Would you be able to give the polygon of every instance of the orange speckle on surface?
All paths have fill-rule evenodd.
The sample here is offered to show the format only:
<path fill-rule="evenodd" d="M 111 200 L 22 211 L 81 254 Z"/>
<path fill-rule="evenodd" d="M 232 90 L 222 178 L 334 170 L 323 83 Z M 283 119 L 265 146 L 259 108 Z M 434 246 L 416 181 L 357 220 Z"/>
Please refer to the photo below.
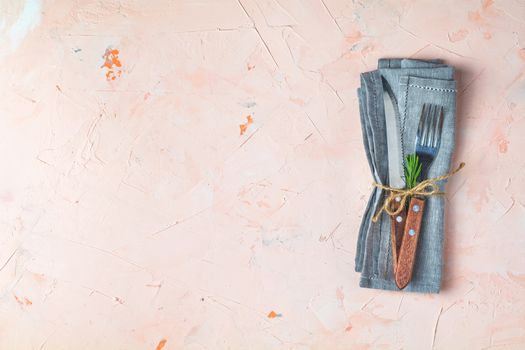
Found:
<path fill-rule="evenodd" d="M 160 340 L 156 348 L 156 350 L 162 350 L 166 344 L 167 342 L 167 340 L 165 339 L 161 339 L 163 340 Z"/>
<path fill-rule="evenodd" d="M 272 310 L 267 316 L 268 318 L 272 318 L 281 317 L 281 314 L 279 314 Z"/>
<path fill-rule="evenodd" d="M 239 125 L 240 129 L 240 135 L 242 135 L 246 132 L 249 125 L 253 123 L 253 119 L 251 115 L 249 115 L 246 117 L 247 121 L 246 123 L 242 124 Z"/>
<path fill-rule="evenodd" d="M 352 328 L 352 325 L 349 324 L 345 329 L 346 332 L 350 332 Z"/>
<path fill-rule="evenodd" d="M 247 70 L 249 71 L 255 68 L 255 65 L 248 63 L 247 64 Z"/>
<path fill-rule="evenodd" d="M 484 32 L 483 35 L 484 39 L 488 40 L 492 38 L 492 34 L 489 32 Z"/>
<path fill-rule="evenodd" d="M 101 67 L 108 69 L 105 75 L 107 80 L 115 80 L 116 78 L 121 76 L 122 71 L 118 68 L 123 67 L 120 61 L 118 56 L 120 51 L 116 49 L 107 48 L 103 56 L 104 62 Z"/>
<path fill-rule="evenodd" d="M 498 143 L 498 149 L 500 153 L 506 153 L 508 151 L 508 147 L 509 141 L 505 139 L 500 139 Z"/>
<path fill-rule="evenodd" d="M 243 124 L 239 125 L 240 127 L 240 135 L 243 135 L 247 129 L 247 126 Z"/>
<path fill-rule="evenodd" d="M 14 297 L 16 301 L 19 305 L 23 305 L 27 306 L 32 305 L 32 301 L 27 298 L 22 298 L 24 299 L 17 297 L 19 296 L 14 295 Z"/>

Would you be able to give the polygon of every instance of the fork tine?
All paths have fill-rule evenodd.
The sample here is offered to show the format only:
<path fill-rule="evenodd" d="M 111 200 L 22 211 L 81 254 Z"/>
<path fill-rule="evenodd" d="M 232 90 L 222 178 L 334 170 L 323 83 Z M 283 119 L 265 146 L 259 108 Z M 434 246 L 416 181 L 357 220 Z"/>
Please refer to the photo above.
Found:
<path fill-rule="evenodd" d="M 439 110 L 438 119 L 435 128 L 435 139 L 432 146 L 434 147 L 438 147 L 440 143 L 444 117 L 443 112 L 443 108 L 444 107 L 440 106 Z"/>
<path fill-rule="evenodd" d="M 434 105 L 434 112 L 431 117 L 430 126 L 430 130 L 429 134 L 430 134 L 427 146 L 429 147 L 433 147 L 435 140 L 437 139 L 436 134 L 436 125 L 438 124 L 439 110 L 438 106 Z"/>
<path fill-rule="evenodd" d="M 427 104 L 427 108 L 425 116 L 423 123 L 423 134 L 421 142 L 422 145 L 427 146 L 428 146 L 428 143 L 430 135 L 430 128 L 431 118 L 434 111 L 434 106 L 433 104 L 429 104 L 428 106 Z"/>
<path fill-rule="evenodd" d="M 428 147 L 431 145 L 432 139 L 433 129 L 432 127 L 434 118 L 435 110 L 435 105 L 431 104 L 430 112 L 428 116 L 427 123 L 426 121 L 428 132 L 427 130 L 427 135 L 424 146 Z"/>
<path fill-rule="evenodd" d="M 427 103 L 423 104 L 423 105 L 419 121 L 417 132 L 417 139 L 420 140 L 422 139 L 422 134 L 424 125 L 424 121 L 426 113 L 427 107 Z"/>

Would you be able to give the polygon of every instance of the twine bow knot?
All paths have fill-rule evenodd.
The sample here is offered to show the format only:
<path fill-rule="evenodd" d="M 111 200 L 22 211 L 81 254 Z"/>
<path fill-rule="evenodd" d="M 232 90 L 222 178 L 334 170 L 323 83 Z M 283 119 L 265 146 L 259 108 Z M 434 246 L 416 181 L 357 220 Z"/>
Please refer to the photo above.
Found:
<path fill-rule="evenodd" d="M 394 188 L 389 186 L 387 186 L 374 182 L 373 186 L 386 190 L 390 192 L 389 196 L 385 199 L 382 206 L 372 219 L 373 222 L 377 222 L 383 211 L 392 216 L 399 214 L 405 207 L 406 202 L 409 197 L 413 196 L 428 197 L 436 195 L 442 195 L 445 193 L 440 190 L 437 182 L 449 178 L 461 170 L 466 165 L 463 161 L 455 170 L 444 175 L 424 180 L 413 187 L 409 189 Z M 392 201 L 399 202 L 398 208 L 392 209 Z"/>

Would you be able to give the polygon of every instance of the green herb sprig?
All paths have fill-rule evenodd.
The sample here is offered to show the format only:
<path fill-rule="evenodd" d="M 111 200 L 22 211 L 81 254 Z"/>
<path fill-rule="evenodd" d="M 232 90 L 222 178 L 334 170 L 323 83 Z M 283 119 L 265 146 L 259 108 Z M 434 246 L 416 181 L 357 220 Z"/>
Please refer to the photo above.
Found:
<path fill-rule="evenodd" d="M 410 189 L 416 186 L 418 178 L 421 172 L 422 167 L 422 163 L 420 162 L 419 157 L 415 154 L 410 154 L 406 156 L 405 163 L 405 173 L 406 185 L 408 189 Z"/>

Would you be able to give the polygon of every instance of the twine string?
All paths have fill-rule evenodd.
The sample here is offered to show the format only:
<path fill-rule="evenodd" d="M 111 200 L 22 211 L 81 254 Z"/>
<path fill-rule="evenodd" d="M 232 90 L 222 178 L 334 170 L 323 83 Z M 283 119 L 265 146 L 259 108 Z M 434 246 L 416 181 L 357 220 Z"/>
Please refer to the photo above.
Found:
<path fill-rule="evenodd" d="M 466 165 L 463 161 L 455 170 L 444 175 L 424 180 L 412 188 L 408 189 L 404 189 L 387 186 L 375 182 L 371 185 L 390 192 L 389 196 L 384 201 L 382 206 L 372 219 L 373 222 L 377 222 L 383 211 L 392 216 L 399 214 L 405 207 L 406 202 L 408 198 L 413 196 L 426 197 L 437 195 L 442 195 L 445 193 L 440 191 L 437 182 L 448 178 L 454 175 L 458 172 Z M 393 200 L 399 202 L 399 206 L 395 209 L 392 209 Z"/>

